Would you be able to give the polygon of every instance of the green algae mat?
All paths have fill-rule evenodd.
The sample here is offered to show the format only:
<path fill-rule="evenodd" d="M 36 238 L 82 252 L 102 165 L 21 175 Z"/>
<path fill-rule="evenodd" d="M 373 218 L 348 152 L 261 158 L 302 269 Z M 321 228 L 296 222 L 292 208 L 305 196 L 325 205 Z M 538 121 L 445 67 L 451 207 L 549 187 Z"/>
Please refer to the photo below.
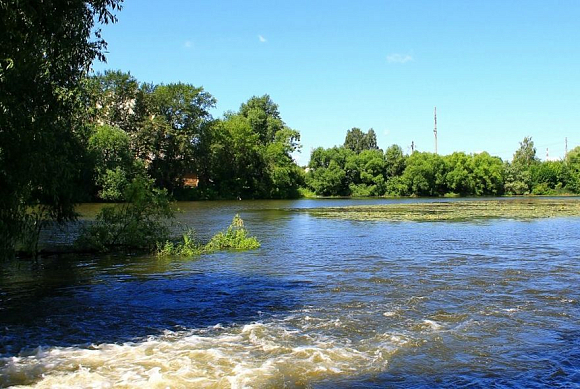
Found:
<path fill-rule="evenodd" d="M 580 199 L 518 199 L 445 201 L 402 203 L 379 205 L 373 205 L 319 208 L 310 209 L 309 213 L 318 217 L 349 220 L 390 221 L 415 221 L 419 222 L 438 221 L 464 221 L 488 219 L 531 219 L 540 218 L 580 216 Z"/>

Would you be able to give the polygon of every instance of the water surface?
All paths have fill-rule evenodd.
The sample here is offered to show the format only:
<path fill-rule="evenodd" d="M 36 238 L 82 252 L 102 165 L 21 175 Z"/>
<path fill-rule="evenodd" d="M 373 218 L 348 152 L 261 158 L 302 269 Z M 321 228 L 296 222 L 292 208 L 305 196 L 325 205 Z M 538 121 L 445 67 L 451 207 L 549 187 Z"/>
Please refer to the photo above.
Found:
<path fill-rule="evenodd" d="M 580 386 L 580 257 L 578 250 L 580 218 L 558 218 L 529 221 L 498 220 L 454 223 L 372 222 L 333 220 L 314 217 L 304 210 L 311 207 L 393 202 L 402 200 L 302 200 L 181 203 L 180 221 L 195 228 L 202 239 L 227 226 L 235 213 L 240 213 L 250 231 L 262 241 L 262 247 L 255 251 L 218 253 L 193 259 L 160 259 L 150 256 L 73 257 L 5 264 L 0 269 L 0 386 L 22 385 L 36 387 L 114 387 L 302 388 L 369 387 L 567 387 Z"/>

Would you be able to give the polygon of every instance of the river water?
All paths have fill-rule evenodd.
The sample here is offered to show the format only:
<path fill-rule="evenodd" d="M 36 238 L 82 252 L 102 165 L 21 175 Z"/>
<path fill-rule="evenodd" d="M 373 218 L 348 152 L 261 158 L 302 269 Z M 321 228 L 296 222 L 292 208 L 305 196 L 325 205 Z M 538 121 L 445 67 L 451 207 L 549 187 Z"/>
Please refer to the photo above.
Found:
<path fill-rule="evenodd" d="M 3 264 L 0 268 L 0 386 L 67 388 L 141 387 L 146 388 L 295 388 L 473 387 L 489 388 L 580 387 L 580 218 L 557 218 L 528 221 L 500 220 L 469 222 L 363 222 L 315 218 L 305 210 L 312 207 L 387 203 L 394 200 L 300 200 L 182 203 L 179 218 L 205 238 L 226 227 L 235 213 L 240 213 L 248 229 L 262 241 L 261 249 L 244 252 L 222 252 L 191 259 L 159 259 L 153 256 L 129 256 L 75 257 Z"/>

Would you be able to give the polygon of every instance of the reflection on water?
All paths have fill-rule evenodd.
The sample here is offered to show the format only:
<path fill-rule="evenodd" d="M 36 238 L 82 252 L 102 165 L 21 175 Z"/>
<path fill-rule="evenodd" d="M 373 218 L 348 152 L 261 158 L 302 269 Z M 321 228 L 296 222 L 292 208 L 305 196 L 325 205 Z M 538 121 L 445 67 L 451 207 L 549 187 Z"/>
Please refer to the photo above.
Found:
<path fill-rule="evenodd" d="M 306 201 L 182 203 L 180 219 L 206 237 L 228 225 L 234 213 L 240 213 L 251 232 L 263 241 L 260 250 L 238 253 L 219 253 L 188 260 L 160 260 L 154 257 L 63 258 L 34 263 L 5 264 L 0 269 L 0 386 L 20 385 L 36 387 L 213 387 L 217 388 L 270 387 L 392 387 L 569 387 L 580 384 L 580 256 L 577 250 L 580 219 L 549 219 L 526 222 L 505 220 L 470 223 L 409 223 L 357 222 L 314 218 L 296 209 L 321 205 L 354 204 L 344 200 Z"/>

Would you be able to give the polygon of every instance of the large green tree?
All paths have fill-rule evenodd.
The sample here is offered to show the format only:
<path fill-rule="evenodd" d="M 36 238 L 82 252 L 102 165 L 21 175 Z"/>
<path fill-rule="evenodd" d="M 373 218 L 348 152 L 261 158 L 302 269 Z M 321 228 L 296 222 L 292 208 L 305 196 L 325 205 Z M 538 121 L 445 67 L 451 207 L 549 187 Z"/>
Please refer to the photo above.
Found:
<path fill-rule="evenodd" d="M 447 172 L 447 168 L 443 158 L 437 154 L 425 152 L 414 152 L 407 160 L 406 168 L 401 177 L 402 182 L 407 186 L 407 193 L 416 196 L 436 196 L 445 194 L 447 190 L 445 179 Z"/>
<path fill-rule="evenodd" d="M 142 158 L 146 160 L 150 176 L 155 180 L 157 186 L 165 188 L 171 193 L 177 188 L 182 187 L 182 179 L 186 173 L 197 172 L 198 166 L 205 156 L 200 155 L 201 139 L 212 120 L 209 110 L 215 105 L 215 99 L 202 89 L 188 84 L 178 83 L 176 84 L 160 85 L 152 87 L 142 120 L 139 126 L 137 137 L 137 142 Z"/>
<path fill-rule="evenodd" d="M 516 151 L 513 156 L 512 162 L 505 165 L 505 192 L 509 194 L 519 195 L 531 193 L 533 184 L 532 169 L 539 164 L 539 160 L 536 154 L 536 148 L 534 147 L 534 143 L 531 137 L 525 137 Z"/>
<path fill-rule="evenodd" d="M 103 59 L 103 50 L 106 44 L 95 24 L 114 22 L 115 18 L 112 12 L 120 7 L 122 0 L 56 0 L 38 1 L 0 0 L 0 228 L 0 250 L 3 257 L 13 252 L 16 243 L 23 233 L 30 210 L 41 210 L 42 216 L 60 221 L 74 217 L 75 189 L 78 187 L 85 137 L 81 122 L 80 103 L 78 86 L 95 58 Z"/>
<path fill-rule="evenodd" d="M 568 177 L 567 188 L 575 193 L 580 194 L 580 145 L 571 150 L 566 156 L 565 162 L 569 176 Z"/>
<path fill-rule="evenodd" d="M 376 134 L 372 128 L 366 133 L 359 129 L 355 127 L 347 131 L 346 137 L 345 138 L 344 147 L 353 151 L 356 153 L 359 153 L 365 150 L 379 150 L 377 143 Z"/>
<path fill-rule="evenodd" d="M 285 198 L 298 196 L 298 189 L 303 180 L 301 170 L 293 160 L 292 154 L 299 149 L 300 132 L 290 128 L 283 122 L 277 106 L 268 95 L 259 97 L 254 96 L 242 105 L 237 113 L 230 112 L 214 124 L 210 132 L 211 160 L 210 178 L 207 187 L 215 191 L 219 197 L 256 198 Z"/>
<path fill-rule="evenodd" d="M 307 184 L 317 195 L 328 196 L 346 196 L 351 194 L 349 185 L 352 181 L 359 173 L 352 170 L 359 167 L 355 164 L 349 164 L 354 152 L 344 147 L 335 147 L 327 149 L 320 147 L 312 151 L 306 179 Z"/>

